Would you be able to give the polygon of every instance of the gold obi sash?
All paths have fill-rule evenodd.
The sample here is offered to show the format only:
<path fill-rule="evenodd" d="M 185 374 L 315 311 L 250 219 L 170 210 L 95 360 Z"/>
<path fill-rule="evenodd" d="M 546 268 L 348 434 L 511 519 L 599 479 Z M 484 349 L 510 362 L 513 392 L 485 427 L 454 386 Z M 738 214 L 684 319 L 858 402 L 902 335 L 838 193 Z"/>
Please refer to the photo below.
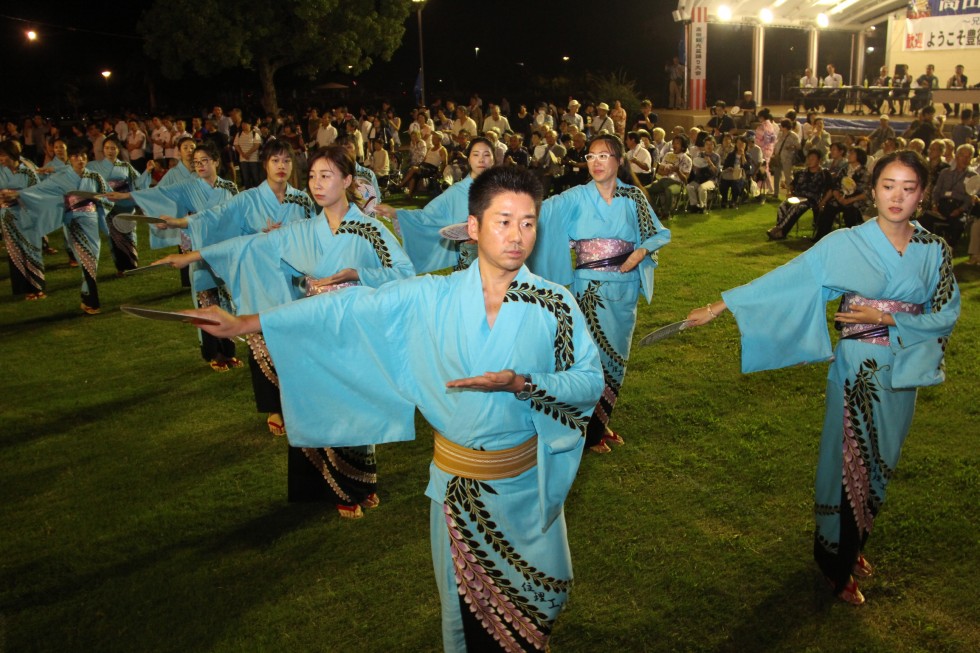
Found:
<path fill-rule="evenodd" d="M 467 448 L 452 442 L 436 431 L 433 461 L 439 469 L 453 475 L 476 480 L 496 480 L 518 476 L 536 465 L 537 447 L 537 435 L 533 436 L 523 443 L 512 448 L 492 451 L 480 451 Z"/>

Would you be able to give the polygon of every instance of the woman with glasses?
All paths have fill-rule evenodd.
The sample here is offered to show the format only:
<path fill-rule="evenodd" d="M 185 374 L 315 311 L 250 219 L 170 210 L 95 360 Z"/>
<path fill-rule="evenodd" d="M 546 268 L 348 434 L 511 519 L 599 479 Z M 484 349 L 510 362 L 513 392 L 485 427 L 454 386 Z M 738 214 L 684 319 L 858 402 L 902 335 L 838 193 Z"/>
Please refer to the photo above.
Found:
<path fill-rule="evenodd" d="M 192 165 L 196 172 L 196 176 L 178 184 L 130 192 L 118 191 L 107 194 L 107 198 L 117 202 L 132 202 L 148 215 L 160 217 L 166 220 L 165 228 L 179 228 L 187 223 L 185 216 L 202 212 L 226 202 L 237 194 L 238 190 L 234 183 L 217 176 L 221 155 L 213 142 L 208 141 L 198 146 L 193 153 Z M 199 307 L 214 305 L 230 307 L 230 299 L 227 292 L 215 277 L 208 266 L 203 264 L 194 264 L 190 269 L 190 282 L 195 305 Z M 235 356 L 235 345 L 232 340 L 219 339 L 201 330 L 200 339 L 202 356 L 215 371 L 222 372 L 241 365 Z"/>
<path fill-rule="evenodd" d="M 571 286 L 599 350 L 605 379 L 605 389 L 587 428 L 586 445 L 597 454 L 610 452 L 609 443 L 622 444 L 623 438 L 609 428 L 608 424 L 624 379 L 636 317 L 636 306 L 641 288 L 649 303 L 653 293 L 653 272 L 657 265 L 656 251 L 670 241 L 670 231 L 664 228 L 651 207 L 647 194 L 638 183 L 625 156 L 623 142 L 614 135 L 604 134 L 594 138 L 585 157 L 592 182 L 571 188 L 543 202 L 539 222 L 537 244 L 527 263 L 532 271 L 552 281 Z M 576 268 L 572 271 L 568 247 L 571 241 L 576 253 Z"/>

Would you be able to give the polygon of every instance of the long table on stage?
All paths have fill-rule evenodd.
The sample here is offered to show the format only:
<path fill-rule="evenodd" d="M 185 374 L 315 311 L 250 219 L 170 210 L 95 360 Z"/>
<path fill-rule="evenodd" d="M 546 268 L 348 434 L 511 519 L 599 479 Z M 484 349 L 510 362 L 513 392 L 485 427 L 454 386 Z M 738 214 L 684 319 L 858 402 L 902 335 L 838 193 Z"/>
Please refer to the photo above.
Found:
<path fill-rule="evenodd" d="M 980 88 L 975 88 L 955 89 L 934 89 L 932 92 L 932 99 L 934 103 L 959 104 L 980 104 Z"/>
<path fill-rule="evenodd" d="M 870 110 L 871 106 L 881 107 L 886 101 L 901 102 L 915 100 L 922 106 L 932 103 L 959 104 L 980 104 L 980 88 L 954 89 L 936 89 L 928 90 L 919 88 L 846 86 L 839 88 L 820 87 L 816 88 L 791 88 L 790 93 L 796 107 L 802 103 L 807 109 L 823 105 L 829 111 L 840 106 L 843 114 L 848 104 L 852 107 L 850 113 L 854 115 L 865 115 L 865 106 Z"/>

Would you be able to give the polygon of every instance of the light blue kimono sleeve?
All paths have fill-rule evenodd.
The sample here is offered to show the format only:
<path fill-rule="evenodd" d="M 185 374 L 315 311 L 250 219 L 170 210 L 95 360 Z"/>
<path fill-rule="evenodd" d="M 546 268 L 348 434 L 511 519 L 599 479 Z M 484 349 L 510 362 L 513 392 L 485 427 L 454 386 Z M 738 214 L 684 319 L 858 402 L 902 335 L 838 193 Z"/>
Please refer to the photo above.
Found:
<path fill-rule="evenodd" d="M 415 407 L 419 400 L 414 390 L 419 384 L 410 375 L 411 353 L 419 349 L 410 342 L 415 336 L 414 326 L 422 322 L 414 313 L 419 303 L 413 292 L 414 282 L 387 285 L 377 289 L 359 286 L 308 298 L 262 313 L 260 318 L 262 331 L 279 377 L 285 419 L 290 445 L 303 447 L 352 446 L 410 440 L 415 437 Z"/>
<path fill-rule="evenodd" d="M 558 516 L 576 475 L 585 444 L 585 429 L 605 385 L 597 348 L 588 333 L 584 318 L 573 297 L 568 293 L 566 300 L 571 309 L 572 332 L 566 335 L 572 339 L 575 360 L 568 368 L 557 372 L 532 373 L 532 381 L 535 387 L 530 400 L 533 409 L 532 420 L 538 435 L 538 470 L 539 508 L 542 518 L 542 531 L 546 531 Z"/>
<path fill-rule="evenodd" d="M 918 315 L 900 312 L 892 314 L 896 325 L 890 328 L 890 345 L 895 357 L 891 378 L 893 387 L 908 388 L 934 385 L 945 381 L 944 357 L 947 341 L 960 314 L 961 306 L 960 292 L 952 269 L 952 253 L 946 242 L 938 239 L 935 246 L 940 255 L 936 257 L 935 265 L 936 275 L 933 294 L 923 313 Z"/>
<path fill-rule="evenodd" d="M 534 248 L 526 263 L 532 272 L 554 283 L 566 286 L 572 283 L 573 274 L 569 244 L 569 226 L 577 217 L 581 204 L 575 196 L 576 188 L 572 188 L 558 195 L 550 197 L 542 203 L 537 228 L 537 236 Z"/>
<path fill-rule="evenodd" d="M 638 270 L 645 299 L 650 304 L 654 290 L 654 271 L 659 265 L 658 250 L 671 241 L 671 232 L 662 224 L 646 197 L 641 194 L 637 199 L 636 208 L 641 240 L 636 248 L 645 248 L 650 253 L 638 264 Z"/>
<path fill-rule="evenodd" d="M 290 302 L 303 296 L 299 287 L 292 282 L 295 273 L 282 260 L 280 243 L 282 236 L 277 230 L 267 234 L 257 234 L 241 236 L 225 240 L 203 248 L 199 251 L 204 261 L 208 264 L 215 275 L 223 281 L 231 296 L 238 314 L 251 314 Z"/>
<path fill-rule="evenodd" d="M 183 217 L 188 211 L 182 210 L 178 202 L 179 194 L 179 187 L 174 185 L 163 186 L 159 185 L 155 187 L 131 191 L 131 199 L 145 214 L 156 217 L 163 216 Z M 173 229 L 164 230 L 152 228 L 149 230 L 150 240 L 150 248 L 155 249 L 160 249 L 177 246 L 180 242 L 180 231 Z"/>
<path fill-rule="evenodd" d="M 18 201 L 22 209 L 18 216 L 18 228 L 27 240 L 33 245 L 40 249 L 43 237 L 63 226 L 65 212 L 64 195 L 72 190 L 76 190 L 79 182 L 78 176 L 69 168 L 64 168 L 40 183 L 20 191 Z"/>
<path fill-rule="evenodd" d="M 415 276 L 416 272 L 411 261 L 392 233 L 379 222 L 371 220 L 378 233 L 378 242 L 372 243 L 378 260 L 359 264 L 354 266 L 361 284 L 367 286 L 376 288 L 391 281 Z"/>
<path fill-rule="evenodd" d="M 838 290 L 828 289 L 822 285 L 819 267 L 823 262 L 819 257 L 802 255 L 745 285 L 722 293 L 722 298 L 735 317 L 741 335 L 742 373 L 781 368 L 794 365 L 828 360 L 833 355 L 827 321 L 827 302 L 841 294 Z M 826 247 L 820 241 L 807 254 Z"/>
<path fill-rule="evenodd" d="M 416 210 L 407 210 L 399 209 L 396 214 L 398 227 L 404 244 L 404 249 L 418 273 L 423 274 L 455 266 L 458 259 L 457 244 L 443 238 L 439 233 L 440 229 L 449 225 L 466 221 L 468 216 L 468 191 L 471 184 L 464 180 L 454 185 L 428 203 L 424 208 Z"/>
<path fill-rule="evenodd" d="M 244 234 L 238 214 L 247 209 L 247 201 L 246 196 L 243 192 L 231 200 L 189 217 L 186 231 L 191 241 L 193 249 L 197 250 Z"/>

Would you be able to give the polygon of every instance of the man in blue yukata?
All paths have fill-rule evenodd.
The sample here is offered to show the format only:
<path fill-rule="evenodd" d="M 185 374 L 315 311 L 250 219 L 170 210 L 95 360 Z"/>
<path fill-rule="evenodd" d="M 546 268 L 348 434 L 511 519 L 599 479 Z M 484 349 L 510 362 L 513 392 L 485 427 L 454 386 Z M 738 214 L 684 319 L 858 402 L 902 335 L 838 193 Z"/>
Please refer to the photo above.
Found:
<path fill-rule="evenodd" d="M 566 600 L 573 576 L 562 508 L 583 452 L 585 427 L 604 385 L 598 354 L 572 293 L 531 273 L 523 264 L 534 246 L 542 192 L 535 175 L 519 168 L 493 168 L 475 180 L 470 190 L 467 235 L 478 242 L 478 257 L 469 268 L 447 276 L 426 276 L 389 283 L 377 288 L 355 287 L 294 302 L 257 315 L 231 316 L 216 306 L 189 312 L 219 322 L 205 328 L 220 337 L 263 331 L 279 376 L 289 443 L 304 447 L 351 446 L 413 439 L 416 406 L 437 433 L 426 495 L 430 498 L 431 552 L 442 605 L 442 631 L 445 651 L 546 650 L 553 625 Z"/>

